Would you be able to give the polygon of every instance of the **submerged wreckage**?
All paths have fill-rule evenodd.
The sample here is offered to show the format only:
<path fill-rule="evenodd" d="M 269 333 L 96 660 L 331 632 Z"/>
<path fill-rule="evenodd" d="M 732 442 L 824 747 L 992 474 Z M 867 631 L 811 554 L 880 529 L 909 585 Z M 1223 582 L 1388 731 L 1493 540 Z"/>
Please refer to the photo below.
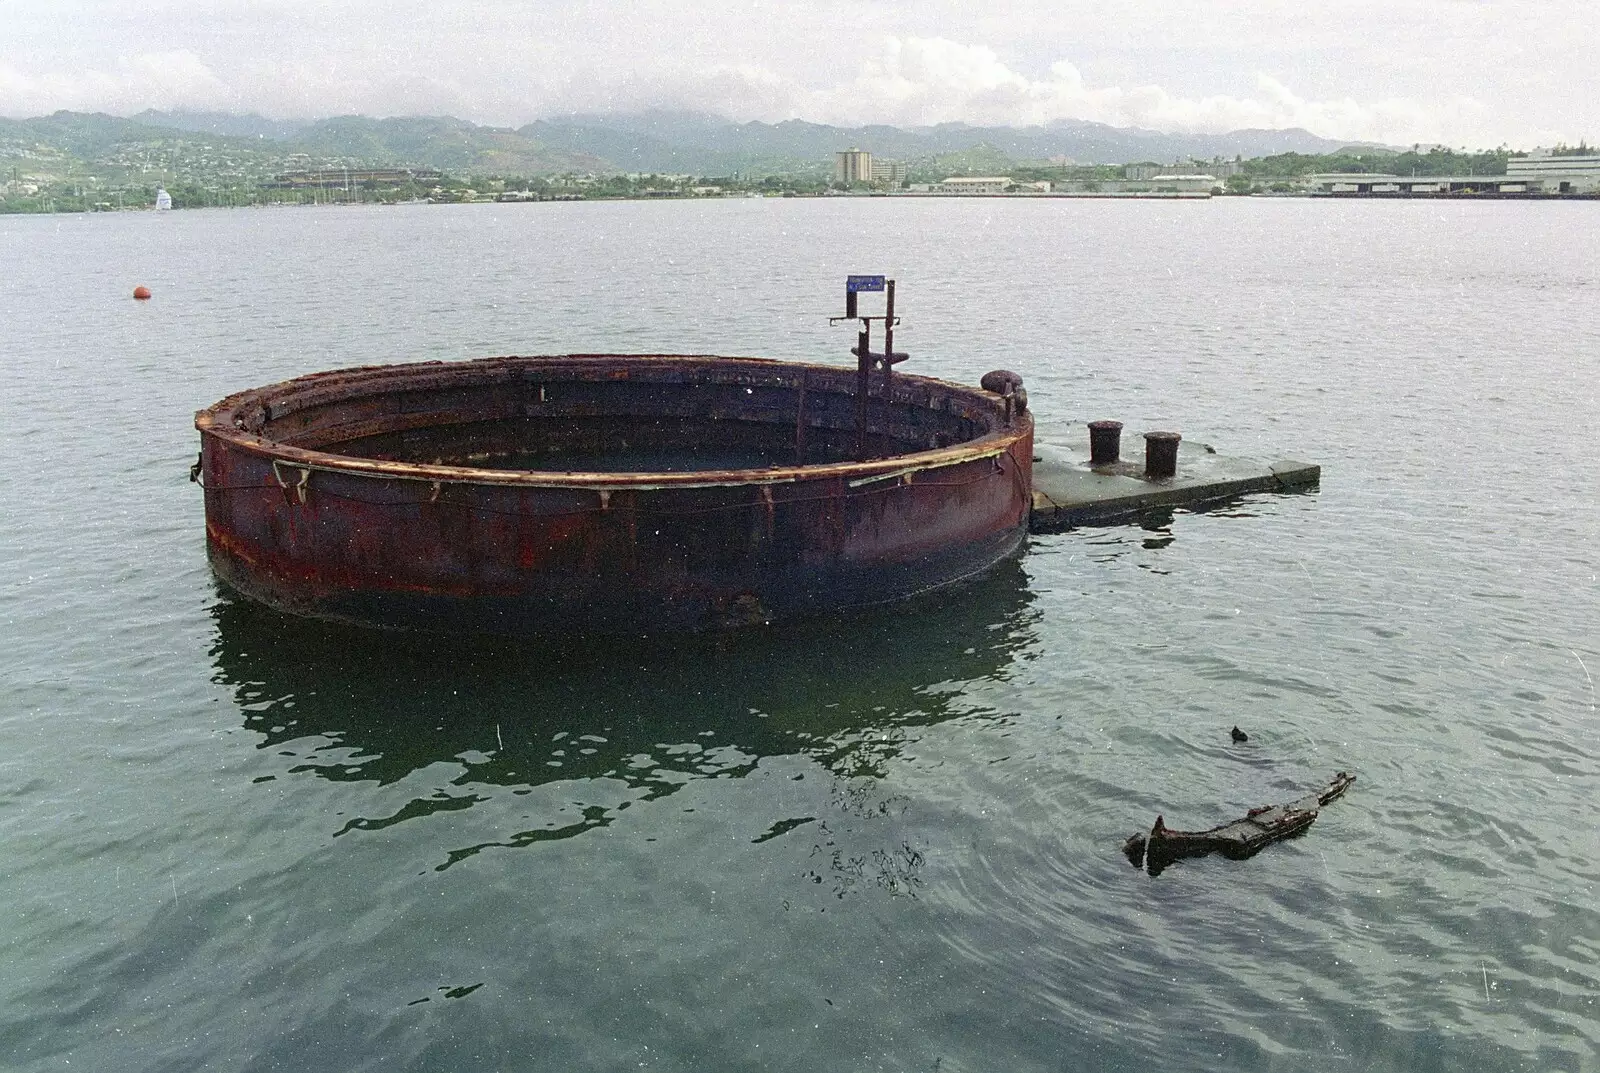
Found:
<path fill-rule="evenodd" d="M 204 485 L 208 553 L 216 575 L 247 596 L 284 611 L 381 628 L 538 633 L 623 633 L 708 629 L 768 622 L 894 601 L 975 575 L 1020 549 L 1030 519 L 1033 421 L 1013 373 L 986 390 L 895 372 L 893 282 L 869 276 L 849 294 L 848 313 L 861 323 L 855 368 L 747 358 L 668 355 L 572 355 L 367 367 L 317 374 L 233 395 L 196 415 L 202 448 L 192 476 Z M 855 290 L 888 289 L 886 315 L 857 317 Z M 870 347 L 873 321 L 883 324 L 883 351 Z"/>
<path fill-rule="evenodd" d="M 920 377 L 883 377 L 860 423 L 852 370 L 742 357 L 569 355 L 375 367 L 314 375 L 230 397 L 198 415 L 209 554 L 215 572 L 236 590 L 279 609 L 370 626 L 541 632 L 642 632 L 715 628 L 777 620 L 895 600 L 976 574 L 1017 550 L 1027 532 L 1033 424 L 1000 395 Z"/>
<path fill-rule="evenodd" d="M 896 371 L 908 355 L 895 350 L 895 282 L 880 276 L 851 276 L 842 318 L 858 326 L 854 368 L 742 357 L 580 354 L 373 366 L 315 374 L 230 396 L 195 415 L 202 451 L 189 476 L 204 487 L 208 555 L 216 575 L 239 593 L 282 611 L 388 629 L 554 634 L 706 630 L 799 618 L 901 600 L 978 574 L 1021 549 L 1031 523 L 1070 524 L 1316 482 L 1317 466 L 1218 469 L 1202 444 L 1190 474 L 1177 474 L 1179 434 L 1149 433 L 1145 470 L 1119 459 L 1114 434 L 1081 462 L 1035 457 L 1034 424 L 1020 376 L 996 369 L 977 388 Z M 882 315 L 857 310 L 862 292 L 883 292 Z"/>
<path fill-rule="evenodd" d="M 1303 834 L 1317 818 L 1320 808 L 1339 798 L 1355 782 L 1355 776 L 1340 771 L 1324 789 L 1287 804 L 1251 808 L 1243 818 L 1201 831 L 1181 831 L 1168 828 L 1159 814 L 1148 835 L 1134 834 L 1125 841 L 1123 851 L 1134 867 L 1147 867 L 1149 874 L 1155 876 L 1176 860 L 1217 853 L 1234 860 L 1250 858 L 1269 844 Z"/>

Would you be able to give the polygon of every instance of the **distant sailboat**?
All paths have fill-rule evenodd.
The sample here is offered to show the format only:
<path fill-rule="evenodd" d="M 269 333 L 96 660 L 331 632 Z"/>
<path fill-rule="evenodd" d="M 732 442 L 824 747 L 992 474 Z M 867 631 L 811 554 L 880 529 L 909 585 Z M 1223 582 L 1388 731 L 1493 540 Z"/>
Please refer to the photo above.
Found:
<path fill-rule="evenodd" d="M 156 199 L 155 206 L 157 210 L 170 210 L 172 207 L 172 199 L 169 193 L 163 188 L 158 188 L 156 194 Z"/>

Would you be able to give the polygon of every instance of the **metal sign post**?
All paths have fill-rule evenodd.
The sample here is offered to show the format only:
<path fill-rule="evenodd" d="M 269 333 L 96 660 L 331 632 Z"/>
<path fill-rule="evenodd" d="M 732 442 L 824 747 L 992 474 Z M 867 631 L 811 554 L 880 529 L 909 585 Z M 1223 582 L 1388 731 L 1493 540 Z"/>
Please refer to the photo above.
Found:
<path fill-rule="evenodd" d="M 850 350 L 858 358 L 855 442 L 856 460 L 868 461 L 868 403 L 871 385 L 871 371 L 874 366 L 881 366 L 884 372 L 882 396 L 886 404 L 892 401 L 893 366 L 908 359 L 910 355 L 893 349 L 894 326 L 899 322 L 895 312 L 895 281 L 880 275 L 848 275 L 846 282 L 846 300 L 844 317 L 829 317 L 830 324 L 845 320 L 856 320 L 860 322 L 857 345 Z M 885 292 L 885 312 L 882 316 L 863 315 L 859 312 L 858 295 L 864 292 Z M 875 320 L 884 322 L 884 350 L 880 353 L 872 352 L 870 343 L 871 325 Z"/>

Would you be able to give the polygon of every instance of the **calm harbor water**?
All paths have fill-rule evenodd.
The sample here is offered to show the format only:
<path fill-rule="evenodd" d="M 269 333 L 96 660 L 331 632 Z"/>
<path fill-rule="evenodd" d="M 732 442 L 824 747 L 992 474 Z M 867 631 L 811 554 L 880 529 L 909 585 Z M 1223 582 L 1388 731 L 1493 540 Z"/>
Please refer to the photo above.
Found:
<path fill-rule="evenodd" d="M 8 1070 L 1481 1070 L 1600 1070 L 1600 756 L 1595 675 L 1600 674 L 1600 214 L 1577 203 L 892 201 L 873 199 L 214 211 L 0 219 L 0 855 L 0 1066 Z M 220 592 L 205 563 L 191 413 L 232 391 L 315 370 L 366 363 L 568 351 L 716 352 L 848 361 L 849 330 L 826 325 L 847 271 L 897 276 L 908 370 L 969 381 L 1000 366 L 1024 375 L 1045 441 L 1102 416 L 1183 433 L 1228 454 L 1322 462 L 1321 491 L 1033 539 L 1025 556 L 962 590 L 878 614 L 719 637 L 551 645 L 398 640 L 285 619 Z M 1303 838 L 1244 862 L 1184 861 L 1154 879 L 1129 867 L 1117 847 L 1155 817 L 1196 828 L 1311 789 L 1342 768 L 1360 780 Z"/>

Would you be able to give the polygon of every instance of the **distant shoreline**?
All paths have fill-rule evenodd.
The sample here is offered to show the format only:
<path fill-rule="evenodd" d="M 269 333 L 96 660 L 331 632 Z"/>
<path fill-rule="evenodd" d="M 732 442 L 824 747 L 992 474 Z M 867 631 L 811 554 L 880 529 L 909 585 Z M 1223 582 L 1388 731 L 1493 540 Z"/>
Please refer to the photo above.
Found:
<path fill-rule="evenodd" d="M 311 209 L 335 207 L 390 208 L 413 206 L 572 203 L 664 202 L 690 202 L 760 200 L 909 199 L 932 200 L 1045 200 L 1174 201 L 1244 200 L 1353 200 L 1459 202 L 1506 201 L 1600 201 L 1600 193 L 1484 192 L 1337 191 L 1258 192 L 1249 194 L 1220 194 L 1198 191 L 1147 191 L 1135 192 L 1027 191 L 984 193 L 965 193 L 925 191 L 866 191 L 856 192 L 643 196 L 493 198 L 387 201 L 264 202 L 251 204 L 187 206 L 177 202 L 169 210 L 147 205 L 112 208 L 64 208 L 44 210 L 0 210 L 0 217 L 11 217 L 182 212 L 210 209 Z"/>

